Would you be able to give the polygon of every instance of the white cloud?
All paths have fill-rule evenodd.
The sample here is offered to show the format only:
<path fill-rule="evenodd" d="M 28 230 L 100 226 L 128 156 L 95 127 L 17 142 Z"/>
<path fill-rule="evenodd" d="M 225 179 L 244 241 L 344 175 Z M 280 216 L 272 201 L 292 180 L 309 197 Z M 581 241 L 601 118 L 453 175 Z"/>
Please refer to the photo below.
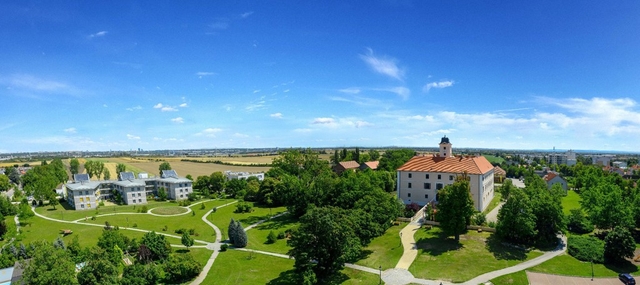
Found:
<path fill-rule="evenodd" d="M 75 134 L 77 132 L 76 128 L 72 127 L 70 128 L 64 129 L 65 134 L 66 133 Z"/>
<path fill-rule="evenodd" d="M 217 133 L 221 132 L 223 130 L 219 128 L 208 128 L 194 135 L 198 136 L 215 137 Z"/>
<path fill-rule="evenodd" d="M 368 122 L 364 121 L 356 121 L 354 124 L 356 128 L 366 127 L 368 126 L 372 126 L 372 124 Z"/>
<path fill-rule="evenodd" d="M 381 58 L 374 56 L 373 50 L 369 48 L 367 54 L 362 54 L 358 56 L 375 72 L 391 77 L 398 80 L 402 81 L 404 76 L 404 71 L 399 68 L 396 63 L 396 59 L 391 59 Z"/>
<path fill-rule="evenodd" d="M 107 104 L 103 104 L 103 107 L 107 108 L 109 106 Z"/>
<path fill-rule="evenodd" d="M 247 18 L 253 14 L 255 13 L 253 11 L 249 11 L 244 13 L 243 13 L 239 16 L 244 19 L 245 18 Z"/>
<path fill-rule="evenodd" d="M 430 89 L 435 88 L 441 89 L 444 88 L 453 86 L 455 82 L 452 80 L 445 80 L 447 81 L 443 81 L 427 83 L 423 88 L 423 92 L 429 92 Z"/>
<path fill-rule="evenodd" d="M 410 95 L 411 93 L 410 89 L 407 89 L 409 88 L 398 86 L 400 87 L 382 88 L 375 89 L 373 90 L 380 91 L 385 91 L 389 92 L 394 93 L 399 96 L 406 100 Z"/>
<path fill-rule="evenodd" d="M 177 123 L 181 124 L 184 123 L 184 119 L 181 117 L 178 117 L 171 119 L 171 121 Z"/>
<path fill-rule="evenodd" d="M 210 72 L 197 72 L 196 75 L 201 77 L 204 76 L 212 76 L 217 74 L 218 73 Z"/>
<path fill-rule="evenodd" d="M 349 88 L 339 89 L 338 91 L 342 93 L 353 94 L 357 94 L 361 92 L 361 88 L 351 87 Z"/>
<path fill-rule="evenodd" d="M 99 31 L 99 32 L 89 35 L 88 38 L 92 38 L 105 36 L 108 32 L 109 31 Z"/>
<path fill-rule="evenodd" d="M 290 89 L 286 89 L 281 92 L 286 93 L 290 92 Z"/>
<path fill-rule="evenodd" d="M 170 106 L 165 106 L 161 108 L 161 111 L 164 112 L 168 112 L 179 111 L 175 108 Z"/>
<path fill-rule="evenodd" d="M 294 129 L 293 131 L 299 133 L 309 133 L 313 131 L 312 129 L 306 128 L 296 128 L 298 129 Z"/>
<path fill-rule="evenodd" d="M 68 85 L 61 82 L 39 78 L 29 75 L 12 75 L 7 81 L 12 87 L 29 89 L 37 91 L 45 91 L 49 92 L 66 91 L 72 88 Z"/>
<path fill-rule="evenodd" d="M 239 133 L 234 133 L 233 136 L 239 138 L 247 138 L 250 136 L 245 134 Z"/>
<path fill-rule="evenodd" d="M 245 110 L 249 111 L 249 112 L 262 109 L 265 107 L 266 102 L 265 100 L 262 100 L 254 102 L 250 103 L 246 108 L 245 106 Z"/>
<path fill-rule="evenodd" d="M 227 111 L 229 111 L 233 110 L 233 108 L 230 104 L 226 104 L 221 107 Z"/>
<path fill-rule="evenodd" d="M 188 105 L 187 103 L 183 103 L 178 106 L 184 108 L 189 106 Z"/>
<path fill-rule="evenodd" d="M 276 113 L 270 114 L 270 117 L 275 118 L 281 119 L 283 117 L 282 113 L 278 113 L 280 112 Z"/>
<path fill-rule="evenodd" d="M 319 118 L 315 118 L 312 122 L 312 124 L 329 125 L 335 124 L 335 120 L 332 118 L 325 117 L 321 117 Z"/>
<path fill-rule="evenodd" d="M 209 25 L 209 27 L 215 30 L 224 30 L 228 28 L 229 27 L 229 23 L 224 19 L 222 19 L 218 21 Z"/>
<path fill-rule="evenodd" d="M 261 90 L 257 89 L 258 90 L 253 90 L 253 94 L 259 93 Z"/>
<path fill-rule="evenodd" d="M 143 108 L 140 106 L 136 106 L 134 107 L 126 108 L 126 110 L 131 111 L 140 110 Z"/>
<path fill-rule="evenodd" d="M 130 140 L 140 140 L 140 137 L 138 136 L 133 135 L 129 134 L 127 134 L 127 138 Z"/>
<path fill-rule="evenodd" d="M 159 109 L 163 107 L 163 104 L 161 103 L 159 103 L 155 105 L 154 104 L 153 108 Z"/>

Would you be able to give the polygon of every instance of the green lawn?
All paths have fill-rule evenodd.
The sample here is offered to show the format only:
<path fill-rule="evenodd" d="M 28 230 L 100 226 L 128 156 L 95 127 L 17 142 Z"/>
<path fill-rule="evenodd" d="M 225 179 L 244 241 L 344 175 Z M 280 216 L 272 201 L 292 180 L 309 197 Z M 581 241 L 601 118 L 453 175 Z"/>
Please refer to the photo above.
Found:
<path fill-rule="evenodd" d="M 73 233 L 62 238 L 64 242 L 69 243 L 75 235 L 79 237 L 80 245 L 84 247 L 88 246 L 92 246 L 96 244 L 99 236 L 102 234 L 103 228 L 99 227 L 51 221 L 36 217 L 32 217 L 27 221 L 28 225 L 21 227 L 21 234 L 17 236 L 17 243 L 21 242 L 25 244 L 35 241 L 39 241 L 43 240 L 51 242 L 55 240 L 58 237 L 63 237 L 60 233 L 60 229 L 68 229 L 73 231 Z M 146 233 L 142 232 L 125 230 L 121 230 L 127 237 L 139 239 Z M 180 239 L 171 238 L 167 237 L 172 244 L 181 244 Z"/>
<path fill-rule="evenodd" d="M 173 206 L 167 206 L 165 207 L 157 207 L 151 210 L 152 214 L 165 215 L 175 215 L 185 213 L 189 210 L 183 207 Z"/>
<path fill-rule="evenodd" d="M 483 212 L 485 215 L 487 214 L 497 207 L 501 201 L 501 193 L 494 191 L 494 197 L 491 201 L 488 206 Z"/>
<path fill-rule="evenodd" d="M 581 197 L 575 191 L 571 190 L 569 190 L 567 194 L 567 196 L 563 197 L 562 202 L 563 211 L 565 215 L 569 214 L 571 209 L 577 209 L 581 208 L 580 201 L 581 201 Z"/>
<path fill-rule="evenodd" d="M 147 214 L 126 215 L 128 214 L 119 215 L 98 217 L 94 220 L 88 219 L 87 223 L 99 224 L 103 225 L 108 221 L 112 226 L 129 227 L 135 227 L 146 230 L 176 235 L 175 230 L 180 229 L 195 229 L 196 234 L 195 239 L 212 242 L 215 242 L 215 233 L 213 229 L 201 220 L 202 216 L 206 213 L 207 210 L 194 210 L 195 215 L 189 214 L 177 216 L 155 216 Z"/>
<path fill-rule="evenodd" d="M 489 233 L 478 233 L 472 230 L 460 237 L 460 244 L 456 243 L 452 237 L 444 237 L 439 228 L 435 227 L 430 230 L 420 229 L 415 235 L 419 252 L 418 256 L 409 269 L 417 278 L 446 280 L 454 282 L 462 282 L 487 272 L 493 271 L 512 266 L 541 255 L 541 252 L 533 251 L 528 252 L 510 247 L 504 245 Z"/>
<path fill-rule="evenodd" d="M 287 239 L 280 239 L 271 245 L 266 243 L 269 232 L 273 231 L 276 235 L 280 232 L 284 232 L 297 226 L 298 222 L 294 218 L 287 214 L 284 215 L 270 220 L 248 231 L 247 230 L 248 240 L 248 244 L 247 248 L 258 250 L 278 253 L 283 254 L 287 254 L 291 247 L 287 246 Z"/>
<path fill-rule="evenodd" d="M 582 262 L 567 254 L 563 254 L 532 268 L 528 269 L 531 271 L 562 275 L 567 275 L 587 277 L 591 277 L 591 264 L 588 262 Z M 594 277 L 615 277 L 621 272 L 636 274 L 638 273 L 638 268 L 634 265 L 628 262 L 626 265 L 621 267 L 609 265 L 597 264 L 593 264 Z"/>
<path fill-rule="evenodd" d="M 219 254 L 203 284 L 222 285 L 240 284 L 247 285 L 257 284 L 282 285 L 294 285 L 299 284 L 294 280 L 293 260 L 259 254 L 233 250 L 230 250 Z M 379 275 L 355 270 L 349 268 L 345 268 L 332 284 L 345 284 L 349 285 L 362 284 L 378 284 L 379 280 Z"/>
<path fill-rule="evenodd" d="M 36 210 L 37 213 L 48 217 L 60 220 L 72 221 L 80 219 L 89 218 L 96 215 L 119 213 L 136 213 L 140 211 L 143 206 L 145 206 L 149 209 L 162 206 L 174 206 L 177 204 L 166 202 L 148 201 L 148 204 L 140 205 L 125 205 L 101 206 L 96 209 L 88 210 L 74 210 L 65 202 L 62 203 L 54 209 L 50 206 L 37 207 Z"/>
<path fill-rule="evenodd" d="M 504 158 L 491 155 L 483 155 L 490 163 L 495 164 L 500 164 L 504 162 L 505 161 Z"/>
<path fill-rule="evenodd" d="M 214 213 L 208 216 L 208 220 L 215 224 L 223 233 L 222 241 L 228 238 L 226 234 L 231 217 L 232 218 L 237 221 L 239 220 L 244 228 L 261 220 L 267 219 L 271 216 L 286 211 L 286 207 L 279 207 L 270 209 L 265 207 L 256 207 L 255 204 L 250 213 L 235 213 L 236 205 L 233 204 L 226 207 L 220 208 Z M 247 202 L 253 204 L 251 202 Z"/>
<path fill-rule="evenodd" d="M 527 276 L 525 271 L 521 271 L 506 275 L 490 280 L 494 285 L 528 285 L 529 283 Z"/>
<path fill-rule="evenodd" d="M 394 268 L 400 259 L 403 253 L 403 248 L 400 241 L 399 232 L 406 226 L 406 222 L 390 228 L 381 236 L 374 239 L 371 242 L 367 247 L 363 249 L 363 259 L 358 260 L 355 264 L 366 266 L 372 268 L 379 268 L 381 265 L 383 270 Z"/>

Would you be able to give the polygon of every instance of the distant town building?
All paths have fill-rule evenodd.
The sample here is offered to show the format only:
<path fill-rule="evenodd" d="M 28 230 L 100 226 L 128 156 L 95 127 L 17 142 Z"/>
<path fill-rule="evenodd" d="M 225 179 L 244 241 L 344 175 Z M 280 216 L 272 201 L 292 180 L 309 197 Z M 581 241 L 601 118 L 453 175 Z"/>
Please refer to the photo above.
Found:
<path fill-rule="evenodd" d="M 360 164 L 357 162 L 352 160 L 350 161 L 343 161 L 336 164 L 333 168 L 335 172 L 339 175 L 348 170 L 352 170 L 354 171 L 360 168 Z"/>
<path fill-rule="evenodd" d="M 594 155 L 593 157 L 592 155 L 593 164 L 598 164 L 604 166 L 610 166 L 611 162 L 615 157 L 614 155 Z"/>
<path fill-rule="evenodd" d="M 568 150 L 568 151 L 562 154 L 549 154 L 547 157 L 547 161 L 549 165 L 555 164 L 559 165 L 561 164 L 565 164 L 569 166 L 575 165 L 577 163 L 576 154 L 573 150 Z"/>
<path fill-rule="evenodd" d="M 495 166 L 494 169 L 494 182 L 497 183 L 502 183 L 506 177 L 506 171 L 499 166 Z"/>
<path fill-rule="evenodd" d="M 227 180 L 238 179 L 247 179 L 250 177 L 256 177 L 259 181 L 263 181 L 265 176 L 265 174 L 260 172 L 260 173 L 239 172 L 226 171 L 225 170 L 225 175 L 227 179 Z"/>
<path fill-rule="evenodd" d="M 74 209 L 78 210 L 95 209 L 100 201 L 110 200 L 115 198 L 117 192 L 122 199 L 123 203 L 128 205 L 143 204 L 147 204 L 147 196 L 155 196 L 160 188 L 164 188 L 169 199 L 176 200 L 186 199 L 188 194 L 193 193 L 192 184 L 191 180 L 181 177 L 173 170 L 163 170 L 161 177 L 150 177 L 145 173 L 140 173 L 136 179 L 133 172 L 121 172 L 118 176 L 118 180 L 91 181 L 88 174 L 75 174 L 73 182 L 65 184 L 63 189 L 66 189 L 66 200 Z"/>
<path fill-rule="evenodd" d="M 548 189 L 552 188 L 554 184 L 560 184 L 562 188 L 565 192 L 566 193 L 568 187 L 567 185 L 567 181 L 563 178 L 557 173 L 553 172 L 548 172 L 543 178 L 547 184 Z"/>
<path fill-rule="evenodd" d="M 379 165 L 379 161 L 368 161 L 370 162 L 365 162 L 359 165 L 360 170 L 364 170 L 368 169 L 375 170 L 377 169 Z"/>
<path fill-rule="evenodd" d="M 423 155 L 415 156 L 397 170 L 397 196 L 406 204 L 415 203 L 422 205 L 432 202 L 438 202 L 438 191 L 446 186 L 454 183 L 457 176 L 465 175 L 469 178 L 471 194 L 476 210 L 483 211 L 494 197 L 494 167 L 484 156 L 453 156 L 452 145 L 446 136 L 441 139 L 439 153 L 432 155 Z"/>

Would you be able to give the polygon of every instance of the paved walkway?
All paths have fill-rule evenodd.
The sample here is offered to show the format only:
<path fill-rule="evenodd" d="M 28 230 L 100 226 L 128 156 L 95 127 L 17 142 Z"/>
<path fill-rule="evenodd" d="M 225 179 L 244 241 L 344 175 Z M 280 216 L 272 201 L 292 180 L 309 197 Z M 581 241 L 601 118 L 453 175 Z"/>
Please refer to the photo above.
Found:
<path fill-rule="evenodd" d="M 549 274 L 537 273 L 527 271 L 526 274 L 530 285 L 576 285 L 580 284 L 601 285 L 618 285 L 622 283 L 616 278 L 594 278 L 593 280 L 590 278 L 581 277 L 565 276 Z"/>
<path fill-rule="evenodd" d="M 411 265 L 417 256 L 418 252 L 414 235 L 415 233 L 422 225 L 420 221 L 418 222 L 411 222 L 400 231 L 401 240 L 404 250 L 403 254 L 397 264 L 395 268 L 403 269 L 408 270 L 410 265 Z"/>
<path fill-rule="evenodd" d="M 500 202 L 495 208 L 486 215 L 486 218 L 487 222 L 493 222 L 497 223 L 497 218 L 499 211 L 504 204 L 504 202 Z"/>

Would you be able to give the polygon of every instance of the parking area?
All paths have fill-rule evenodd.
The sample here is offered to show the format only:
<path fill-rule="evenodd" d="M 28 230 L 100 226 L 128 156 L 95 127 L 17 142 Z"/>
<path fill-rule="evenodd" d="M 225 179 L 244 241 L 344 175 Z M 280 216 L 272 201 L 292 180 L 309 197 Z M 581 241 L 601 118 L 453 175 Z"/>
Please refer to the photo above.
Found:
<path fill-rule="evenodd" d="M 581 284 L 598 285 L 619 285 L 624 284 L 616 278 L 594 278 L 592 282 L 590 278 L 564 276 L 548 274 L 530 272 L 526 272 L 530 285 L 577 285 Z"/>

